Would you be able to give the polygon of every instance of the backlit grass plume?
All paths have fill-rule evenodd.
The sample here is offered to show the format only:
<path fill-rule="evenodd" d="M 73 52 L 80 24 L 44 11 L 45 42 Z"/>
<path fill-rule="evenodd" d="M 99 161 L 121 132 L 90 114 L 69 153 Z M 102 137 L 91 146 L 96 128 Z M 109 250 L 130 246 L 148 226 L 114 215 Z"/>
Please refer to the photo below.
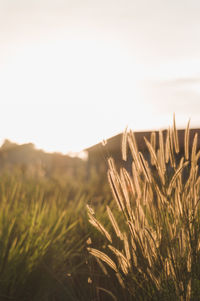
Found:
<path fill-rule="evenodd" d="M 89 247 L 89 252 L 99 259 L 115 272 L 120 284 L 129 294 L 132 300 L 200 300 L 200 182 L 198 162 L 200 153 L 197 149 L 197 134 L 195 134 L 191 147 L 189 143 L 189 123 L 185 131 L 184 148 L 181 153 L 180 143 L 174 118 L 173 127 L 169 128 L 165 136 L 161 130 L 156 144 L 156 133 L 152 133 L 149 141 L 145 138 L 147 152 L 141 153 L 138 149 L 133 131 L 125 131 L 122 146 L 122 156 L 125 161 L 129 149 L 132 156 L 132 173 L 122 168 L 118 171 L 112 158 L 109 159 L 108 179 L 118 210 L 120 210 L 123 221 L 118 222 L 112 211 L 107 206 L 107 214 L 114 231 L 110 234 L 101 223 L 97 220 L 93 211 L 89 208 L 88 212 L 90 221 L 107 239 L 107 248 L 103 250 L 97 250 Z"/>

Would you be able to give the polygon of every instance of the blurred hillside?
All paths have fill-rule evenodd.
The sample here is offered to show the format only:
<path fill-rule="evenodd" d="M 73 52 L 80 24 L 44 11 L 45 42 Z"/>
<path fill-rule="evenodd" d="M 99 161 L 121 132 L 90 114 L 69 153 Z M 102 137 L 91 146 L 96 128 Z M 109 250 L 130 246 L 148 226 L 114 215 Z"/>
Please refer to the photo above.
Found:
<path fill-rule="evenodd" d="M 81 181 L 87 181 L 96 178 L 100 179 L 102 176 L 105 182 L 107 177 L 105 177 L 108 166 L 107 161 L 109 157 L 113 157 L 118 168 L 124 166 L 127 170 L 131 171 L 132 158 L 130 148 L 127 148 L 127 161 L 122 160 L 121 149 L 123 134 L 121 133 L 110 138 L 104 144 L 100 143 L 84 150 L 88 153 L 88 159 L 84 160 L 78 157 L 73 157 L 59 153 L 49 153 L 35 148 L 34 144 L 30 143 L 20 145 L 7 140 L 6 139 L 0 149 L 0 174 L 7 172 L 21 173 L 27 176 L 34 176 L 41 178 L 45 177 L 46 178 L 57 179 L 65 181 L 66 177 L 70 177 L 72 180 Z M 142 152 L 147 161 L 150 161 L 149 153 L 145 143 L 144 137 L 150 142 L 152 131 L 146 132 L 134 132 L 139 151 Z M 180 151 L 180 156 L 184 155 L 184 140 L 185 130 L 179 129 L 177 135 L 179 139 Z M 191 151 L 192 143 L 196 132 L 200 137 L 200 129 L 190 129 L 189 146 Z M 159 132 L 155 131 L 155 146 L 158 150 L 159 142 Z M 163 138 L 166 140 L 167 131 L 163 129 Z M 197 143 L 197 148 L 200 149 L 200 141 L 198 138 Z"/>
<path fill-rule="evenodd" d="M 42 150 L 39 150 L 35 148 L 34 144 L 30 143 L 20 145 L 12 142 L 6 139 L 0 149 L 0 173 L 7 172 L 20 172 L 26 175 L 41 177 L 56 177 L 59 173 L 59 176 L 68 176 L 77 178 L 85 175 L 85 163 L 82 159 L 75 157 L 73 158 L 67 155 L 64 155 L 60 153 L 47 153 Z"/>
<path fill-rule="evenodd" d="M 125 162 L 122 158 L 122 148 L 123 134 L 121 133 L 108 139 L 104 144 L 100 143 L 86 149 L 88 153 L 88 163 L 87 161 L 88 168 L 88 172 L 90 172 L 91 168 L 95 170 L 98 174 L 105 173 L 108 167 L 107 160 L 111 156 L 115 162 L 117 167 L 125 167 L 130 173 L 131 171 L 132 161 L 132 157 L 130 147 L 127 147 L 127 158 Z M 143 154 L 145 159 L 149 162 L 152 161 L 147 147 L 145 141 L 144 137 L 150 142 L 152 138 L 152 134 L 154 134 L 155 140 L 155 149 L 157 153 L 159 146 L 159 131 L 146 131 L 142 132 L 134 132 L 134 134 L 138 149 Z M 194 138 L 197 133 L 197 149 L 200 149 L 200 129 L 198 128 L 196 129 L 190 129 L 189 140 L 188 142 L 190 151 L 191 153 Z M 179 156 L 180 157 L 184 156 L 184 152 L 185 130 L 183 129 L 177 129 L 177 135 L 179 142 L 180 151 Z M 167 138 L 167 130 L 162 130 L 163 138 L 165 142 Z"/>
<path fill-rule="evenodd" d="M 19 145 L 6 139 L 0 149 L 0 176 L 6 174 L 16 176 L 22 180 L 29 178 L 33 183 L 34 178 L 38 182 L 48 182 L 52 189 L 60 188 L 64 189 L 67 187 L 71 191 L 71 195 L 78 191 L 94 204 L 106 200 L 112 199 L 111 192 L 107 180 L 108 158 L 113 157 L 115 161 L 117 169 L 124 166 L 131 174 L 132 168 L 132 161 L 131 150 L 127 146 L 127 159 L 125 162 L 122 158 L 121 148 L 123 136 L 122 133 L 110 138 L 103 144 L 99 143 L 85 150 L 88 155 L 87 160 L 58 153 L 49 153 L 35 148 L 34 144 L 30 143 Z M 145 159 L 150 162 L 151 160 L 144 139 L 151 140 L 152 132 L 136 132 L 135 136 L 139 151 L 143 153 Z M 179 140 L 180 151 L 179 155 L 181 158 L 184 154 L 184 142 L 185 130 L 180 129 L 177 133 Z M 195 133 L 200 137 L 200 129 L 191 129 L 189 137 L 189 148 L 191 153 L 192 143 Z M 155 130 L 155 148 L 158 149 L 159 145 L 159 132 Z M 197 138 L 197 149 L 200 149 L 200 140 Z M 166 141 L 166 130 L 163 130 L 163 137 Z"/>

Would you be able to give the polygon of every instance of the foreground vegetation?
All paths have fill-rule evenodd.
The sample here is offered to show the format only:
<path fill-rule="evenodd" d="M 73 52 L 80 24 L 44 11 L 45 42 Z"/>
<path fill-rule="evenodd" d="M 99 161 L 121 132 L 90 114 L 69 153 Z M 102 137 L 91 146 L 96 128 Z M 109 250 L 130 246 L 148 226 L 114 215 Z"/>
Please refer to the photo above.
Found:
<path fill-rule="evenodd" d="M 189 123 L 185 135 L 184 153 L 180 154 L 179 141 L 174 119 L 173 129 L 169 129 L 165 141 L 161 130 L 159 134 L 159 144 L 156 150 L 155 133 L 151 134 L 151 141 L 145 141 L 149 152 L 149 161 L 138 151 L 134 135 L 131 131 L 125 134 L 122 149 L 124 159 L 126 160 L 128 144 L 133 157 L 132 170 L 132 177 L 124 168 L 118 172 L 112 159 L 108 160 L 110 167 L 108 173 L 109 180 L 117 206 L 123 219 L 123 223 L 117 220 L 111 210 L 107 207 L 108 218 L 115 232 L 115 238 L 99 221 L 89 206 L 88 211 L 90 221 L 104 236 L 108 241 L 106 249 L 92 247 L 88 248 L 89 252 L 113 270 L 122 288 L 128 292 L 131 300 L 200 300 L 200 201 L 200 180 L 198 163 L 200 154 L 197 150 L 197 133 L 190 148 L 189 143 Z"/>
<path fill-rule="evenodd" d="M 104 209 L 101 205 L 100 191 L 107 196 L 107 200 L 111 203 L 111 194 L 107 193 L 108 187 L 99 184 L 103 182 L 94 175 L 89 182 L 83 178 L 76 181 L 72 178 L 66 177 L 64 182 L 60 177 L 34 177 L 23 173 L 21 169 L 17 168 L 11 173 L 2 173 L 0 177 L 0 288 L 0 300 L 30 301 L 47 300 L 57 301 L 66 300 L 94 300 L 100 295 L 95 286 L 104 286 L 103 272 L 97 270 L 97 261 L 92 259 L 87 250 L 90 243 L 89 236 L 101 245 L 104 241 L 89 224 L 87 214 L 86 205 L 88 201 L 95 206 L 99 217 L 104 215 Z M 95 283 L 91 282 L 91 278 Z"/>
<path fill-rule="evenodd" d="M 200 180 L 198 168 L 200 153 L 197 149 L 197 135 L 195 135 L 192 145 L 189 145 L 189 123 L 185 133 L 184 153 L 181 152 L 174 119 L 173 129 L 169 129 L 166 138 L 159 132 L 159 144 L 155 140 L 155 133 L 151 134 L 151 140 L 146 142 L 148 153 L 143 154 L 139 152 L 134 136 L 131 131 L 124 134 L 122 149 L 122 156 L 125 161 L 129 150 L 132 154 L 132 172 L 130 173 L 122 167 L 119 171 L 111 157 L 109 161 L 108 180 L 93 172 L 89 179 L 84 176 L 83 165 L 79 176 L 70 178 L 69 174 L 60 176 L 58 172 L 44 176 L 32 175 L 18 167 L 14 170 L 0 174 L 0 300 L 33 301 L 92 300 L 96 301 L 105 300 L 200 300 L 200 270 L 199 266 L 200 256 Z"/>

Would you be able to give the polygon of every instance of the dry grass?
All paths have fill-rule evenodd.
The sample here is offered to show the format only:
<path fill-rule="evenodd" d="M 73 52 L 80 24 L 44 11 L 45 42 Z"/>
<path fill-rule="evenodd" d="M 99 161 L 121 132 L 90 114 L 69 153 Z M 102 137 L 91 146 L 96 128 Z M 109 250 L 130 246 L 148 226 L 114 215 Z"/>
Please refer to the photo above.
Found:
<path fill-rule="evenodd" d="M 90 208 L 88 212 L 91 223 L 106 237 L 108 244 L 104 252 L 89 247 L 89 252 L 105 263 L 115 271 L 120 283 L 134 299 L 149 300 L 200 300 L 200 270 L 199 266 L 200 254 L 200 180 L 198 167 L 199 151 L 197 154 L 197 133 L 194 138 L 191 153 L 189 149 L 189 122 L 185 132 L 184 154 L 180 153 L 178 134 L 174 118 L 173 127 L 169 128 L 165 140 L 162 131 L 159 132 L 159 142 L 156 150 L 156 136 L 153 132 L 149 142 L 145 138 L 148 154 L 142 154 L 138 150 L 133 131 L 125 132 L 122 147 L 123 160 L 127 160 L 127 150 L 129 146 L 132 156 L 132 176 L 123 168 L 118 172 L 113 161 L 110 157 L 109 162 L 108 180 L 115 200 L 123 218 L 123 225 L 118 223 L 111 210 L 107 207 L 108 218 L 114 230 L 115 235 L 120 242 L 116 244 L 116 240 L 112 236 L 96 218 L 94 213 Z"/>

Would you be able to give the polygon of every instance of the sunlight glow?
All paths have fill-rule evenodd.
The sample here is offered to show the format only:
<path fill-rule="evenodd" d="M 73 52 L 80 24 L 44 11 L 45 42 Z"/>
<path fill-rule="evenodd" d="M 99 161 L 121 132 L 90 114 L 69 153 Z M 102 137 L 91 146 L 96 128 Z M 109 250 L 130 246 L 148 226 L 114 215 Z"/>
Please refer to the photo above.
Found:
<path fill-rule="evenodd" d="M 18 143 L 30 142 L 47 151 L 77 152 L 123 131 L 127 126 L 136 131 L 156 129 L 166 127 L 171 123 L 174 110 L 177 118 L 177 126 L 185 126 L 190 116 L 194 125 L 199 126 L 200 72 L 200 44 L 197 38 L 200 26 L 198 11 L 199 4 L 188 4 L 188 8 L 177 14 L 175 8 L 179 7 L 178 1 L 162 3 L 145 1 L 121 1 L 117 3 L 105 1 L 32 1 L 22 1 L 18 4 L 0 0 L 1 4 L 0 15 L 1 32 L 0 39 L 0 141 L 6 138 Z"/>
<path fill-rule="evenodd" d="M 141 120 L 140 116 L 144 110 L 144 105 L 139 99 L 139 84 L 136 78 L 141 71 L 134 60 L 123 48 L 119 48 L 114 44 L 109 45 L 88 40 L 72 40 L 67 42 L 58 41 L 54 44 L 30 45 L 20 49 L 10 63 L 5 65 L 0 79 L 3 84 L 1 92 L 1 99 L 4 99 L 3 110 L 1 116 L 0 125 L 4 127 L 5 138 L 20 142 L 33 141 L 37 147 L 50 151 L 77 151 L 96 143 L 123 130 L 133 117 L 139 126 Z M 10 115 L 10 119 L 4 117 Z M 126 113 L 126 118 L 122 115 Z M 11 118 L 12 123 L 8 122 Z M 142 122 L 144 127 L 144 119 Z"/>

